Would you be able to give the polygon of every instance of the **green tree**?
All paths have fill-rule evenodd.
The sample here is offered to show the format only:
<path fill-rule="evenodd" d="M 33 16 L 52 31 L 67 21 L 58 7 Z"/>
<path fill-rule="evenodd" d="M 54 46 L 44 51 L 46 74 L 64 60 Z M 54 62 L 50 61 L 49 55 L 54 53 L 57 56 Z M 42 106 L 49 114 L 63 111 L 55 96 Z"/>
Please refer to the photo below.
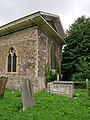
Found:
<path fill-rule="evenodd" d="M 70 27 L 68 31 L 67 29 L 66 35 L 66 39 L 65 37 L 66 43 L 66 47 L 64 48 L 62 64 L 62 69 L 63 79 L 66 80 L 85 80 L 85 78 L 86 78 L 90 79 L 90 18 L 86 18 L 85 16 L 81 16 L 83 17 L 79 17 Z"/>

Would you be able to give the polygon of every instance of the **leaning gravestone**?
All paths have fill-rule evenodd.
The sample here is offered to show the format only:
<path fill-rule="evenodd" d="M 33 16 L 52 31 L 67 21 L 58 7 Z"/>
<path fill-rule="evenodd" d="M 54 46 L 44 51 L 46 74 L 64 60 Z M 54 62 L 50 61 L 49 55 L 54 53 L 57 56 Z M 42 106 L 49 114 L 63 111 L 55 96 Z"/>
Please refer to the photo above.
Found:
<path fill-rule="evenodd" d="M 35 105 L 34 98 L 33 86 L 30 80 L 29 79 L 25 79 L 24 82 L 24 84 L 22 86 L 22 94 L 23 106 L 23 110 L 27 110 L 26 109 L 34 106 Z"/>
<path fill-rule="evenodd" d="M 4 95 L 5 88 L 7 80 L 7 77 L 1 76 L 0 79 L 0 97 L 1 99 Z"/>

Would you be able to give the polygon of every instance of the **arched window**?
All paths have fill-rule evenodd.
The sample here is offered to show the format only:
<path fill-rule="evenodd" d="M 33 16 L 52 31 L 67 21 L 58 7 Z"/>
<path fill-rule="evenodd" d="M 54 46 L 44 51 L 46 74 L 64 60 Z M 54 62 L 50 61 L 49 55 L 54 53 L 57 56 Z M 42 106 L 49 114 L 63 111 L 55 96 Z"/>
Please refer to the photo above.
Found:
<path fill-rule="evenodd" d="M 56 47 L 54 43 L 51 45 L 51 69 L 55 69 L 56 67 Z"/>
<path fill-rule="evenodd" d="M 16 72 L 17 66 L 17 58 L 15 50 L 13 47 L 11 47 L 8 54 L 8 59 L 7 72 Z"/>

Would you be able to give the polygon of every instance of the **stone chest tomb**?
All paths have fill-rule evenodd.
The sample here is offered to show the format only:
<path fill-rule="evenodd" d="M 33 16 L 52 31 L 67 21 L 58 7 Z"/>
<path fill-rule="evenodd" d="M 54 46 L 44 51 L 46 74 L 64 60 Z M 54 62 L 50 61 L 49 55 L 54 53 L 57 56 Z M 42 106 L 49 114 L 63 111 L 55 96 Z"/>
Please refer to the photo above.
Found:
<path fill-rule="evenodd" d="M 49 93 L 53 93 L 66 96 L 73 97 L 74 89 L 74 82 L 72 81 L 56 81 L 48 83 L 47 88 L 47 89 Z"/>
<path fill-rule="evenodd" d="M 42 90 L 45 86 L 45 66 L 48 62 L 50 65 L 51 69 L 55 69 L 55 58 L 56 56 L 59 62 L 59 65 L 61 65 L 62 53 L 62 45 L 65 43 L 63 37 L 64 37 L 64 33 L 62 25 L 60 21 L 59 16 L 52 14 L 39 11 L 40 12 L 37 12 L 17 20 L 0 27 L 0 74 L 1 76 L 4 75 L 8 76 L 7 87 L 7 88 L 21 90 L 22 83 L 26 78 L 30 78 L 32 83 L 34 87 L 34 92 Z"/>

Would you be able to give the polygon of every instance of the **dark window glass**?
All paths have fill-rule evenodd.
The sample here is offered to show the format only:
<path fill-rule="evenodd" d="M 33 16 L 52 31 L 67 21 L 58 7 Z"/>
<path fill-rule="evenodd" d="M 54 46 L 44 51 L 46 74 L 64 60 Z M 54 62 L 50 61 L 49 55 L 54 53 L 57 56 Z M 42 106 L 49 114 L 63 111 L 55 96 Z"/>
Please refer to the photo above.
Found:
<path fill-rule="evenodd" d="M 10 72 L 16 72 L 17 61 L 17 57 L 15 51 L 13 47 L 11 47 L 9 51 L 8 60 L 8 66 L 7 71 Z"/>
<path fill-rule="evenodd" d="M 16 72 L 16 67 L 17 57 L 15 53 L 14 52 L 13 59 L 13 72 Z"/>
<path fill-rule="evenodd" d="M 11 72 L 11 66 L 12 58 L 10 53 L 8 56 L 8 72 Z"/>
<path fill-rule="evenodd" d="M 55 69 L 56 67 L 56 48 L 54 44 L 52 44 L 51 49 L 51 69 Z"/>

